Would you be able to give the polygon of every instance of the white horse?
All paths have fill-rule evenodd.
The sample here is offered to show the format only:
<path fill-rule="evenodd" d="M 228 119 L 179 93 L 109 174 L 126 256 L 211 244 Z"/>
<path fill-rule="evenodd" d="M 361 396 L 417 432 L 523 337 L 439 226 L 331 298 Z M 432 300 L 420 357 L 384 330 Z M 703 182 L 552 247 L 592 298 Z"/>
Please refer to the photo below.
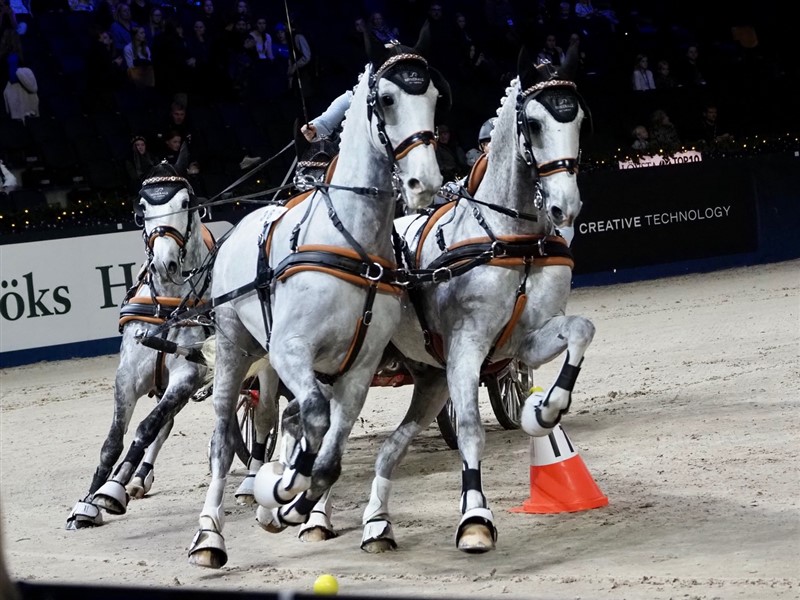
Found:
<path fill-rule="evenodd" d="M 209 283 L 208 274 L 203 268 L 214 245 L 211 235 L 201 222 L 201 211 L 191 186 L 171 165 L 163 164 L 157 166 L 144 182 L 135 209 L 137 221 L 141 221 L 147 259 L 140 271 L 137 283 L 129 292 L 121 307 L 120 327 L 122 338 L 114 391 L 115 404 L 112 425 L 101 450 L 101 456 L 87 495 L 74 506 L 65 527 L 70 530 L 101 525 L 103 521 L 101 508 L 114 515 L 125 514 L 130 497 L 141 498 L 150 491 L 154 478 L 154 463 L 161 447 L 171 431 L 174 417 L 203 384 L 208 372 L 199 350 L 211 330 L 198 324 L 161 330 L 164 323 L 173 313 L 202 303 Z M 130 448 L 110 479 L 112 468 L 122 453 L 124 438 L 138 400 L 145 395 L 156 396 L 159 401 L 138 427 Z M 157 351 L 140 342 L 149 339 L 162 349 Z M 179 348 L 194 361 L 174 353 Z"/>
<path fill-rule="evenodd" d="M 189 563 L 219 569 L 228 559 L 222 532 L 224 524 L 224 490 L 233 452 L 231 443 L 236 401 L 246 370 L 268 352 L 267 394 L 262 391 L 261 402 L 271 402 L 281 380 L 295 398 L 296 414 L 283 421 L 297 443 L 282 451 L 284 461 L 268 463 L 259 469 L 254 488 L 262 526 L 275 529 L 303 523 L 319 498 L 338 479 L 345 443 L 360 411 L 384 349 L 400 320 L 402 287 L 398 283 L 392 239 L 393 220 L 398 192 L 413 210 L 430 205 L 442 182 L 435 155 L 434 112 L 445 83 L 422 56 L 423 35 L 414 49 L 398 45 L 387 48 L 368 37 L 367 50 L 370 61 L 360 79 L 345 121 L 337 163 L 329 182 L 291 200 L 285 208 L 264 207 L 246 216 L 226 239 L 214 263 L 212 293 L 215 311 L 214 405 L 217 420 L 211 443 L 212 478 L 189 554 Z M 266 434 L 260 426 L 257 441 Z"/>
<path fill-rule="evenodd" d="M 479 415 L 478 392 L 481 373 L 487 364 L 514 359 L 535 368 L 568 351 L 559 376 L 546 393 L 526 398 L 521 427 L 531 436 L 547 435 L 569 409 L 571 395 L 584 355 L 594 335 L 594 325 L 584 317 L 565 315 L 572 277 L 572 260 L 567 244 L 554 228 L 571 226 L 582 207 L 577 182 L 580 128 L 585 114 L 570 75 L 576 58 L 573 52 L 557 71 L 546 64 L 534 69 L 522 53 L 517 77 L 512 83 L 499 109 L 483 180 L 472 194 L 462 190 L 458 199 L 424 218 L 410 216 L 399 219 L 396 227 L 408 245 L 420 279 L 428 282 L 410 289 L 413 306 L 408 306 L 392 343 L 406 359 L 416 382 L 411 405 L 400 426 L 385 442 L 378 455 L 370 500 L 363 516 L 362 548 L 375 553 L 396 547 L 388 509 L 393 471 L 418 432 L 427 427 L 451 397 L 458 421 L 458 446 L 462 461 L 461 517 L 454 540 L 461 551 L 479 553 L 494 549 L 497 534 L 493 515 L 482 487 L 481 468 L 486 435 Z"/>

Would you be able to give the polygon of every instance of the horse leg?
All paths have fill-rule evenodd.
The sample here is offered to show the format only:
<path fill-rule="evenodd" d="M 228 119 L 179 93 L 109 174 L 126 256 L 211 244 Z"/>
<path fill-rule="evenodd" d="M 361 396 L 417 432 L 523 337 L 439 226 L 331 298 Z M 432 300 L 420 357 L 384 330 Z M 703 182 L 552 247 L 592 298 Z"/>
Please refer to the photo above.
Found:
<path fill-rule="evenodd" d="M 185 362 L 176 370 L 172 368 L 169 385 L 163 396 L 137 428 L 134 439 L 128 451 L 111 478 L 95 493 L 95 503 L 111 514 L 122 514 L 126 513 L 129 494 L 126 487 L 133 477 L 135 471 L 142 461 L 147 450 L 161 432 L 166 428 L 166 436 L 170 431 L 174 417 L 187 403 L 192 393 L 196 390 L 200 377 L 196 365 Z"/>
<path fill-rule="evenodd" d="M 210 451 L 211 479 L 203 508 L 199 517 L 199 528 L 192 541 L 188 554 L 190 564 L 210 568 L 220 568 L 226 564 L 228 557 L 222 532 L 224 525 L 224 495 L 227 478 L 234 456 L 233 433 L 238 424 L 236 418 L 236 405 L 244 378 L 253 359 L 242 352 L 263 352 L 234 315 L 226 310 L 218 310 L 217 323 L 213 404 L 215 415 L 215 427 L 212 435 Z M 250 343 L 244 346 L 243 342 L 233 343 L 234 339 L 249 339 Z"/>
<path fill-rule="evenodd" d="M 333 386 L 333 394 L 330 403 L 330 425 L 324 435 L 319 452 L 314 463 L 310 488 L 299 495 L 294 500 L 278 510 L 277 516 L 281 523 L 289 525 L 299 525 L 307 522 L 316 504 L 340 477 L 342 468 L 341 461 L 352 428 L 362 409 L 380 356 L 376 356 L 373 360 L 366 360 L 359 364 L 352 366 L 348 372 L 337 380 Z"/>
<path fill-rule="evenodd" d="M 309 350 L 303 343 L 291 339 L 280 341 L 281 352 L 270 356 L 271 363 L 295 398 L 290 406 L 296 402 L 301 426 L 296 431 L 296 436 L 287 436 L 282 447 L 283 460 L 279 462 L 273 461 L 262 466 L 255 479 L 254 491 L 256 500 L 263 509 L 275 509 L 289 503 L 311 487 L 312 469 L 325 435 L 330 425 L 329 400 L 323 392 L 310 365 L 314 362 Z"/>
<path fill-rule="evenodd" d="M 100 506 L 94 503 L 94 494 L 107 480 L 117 460 L 122 453 L 124 437 L 133 414 L 138 397 L 133 381 L 129 380 L 129 376 L 119 369 L 115 379 L 115 404 L 111 427 L 101 449 L 100 462 L 96 469 L 87 495 L 76 503 L 66 522 L 66 530 L 75 530 L 88 527 L 100 526 L 104 523 Z"/>
<path fill-rule="evenodd" d="M 255 505 L 254 484 L 256 475 L 263 464 L 266 451 L 266 440 L 278 419 L 277 403 L 279 386 L 279 380 L 277 375 L 270 366 L 260 370 L 258 375 L 259 385 L 259 400 L 254 409 L 255 438 L 248 464 L 248 473 L 234 494 L 238 505 Z"/>
<path fill-rule="evenodd" d="M 525 400 L 521 420 L 522 429 L 529 435 L 538 437 L 547 435 L 553 430 L 570 408 L 572 391 L 576 382 L 585 353 L 594 336 L 595 328 L 591 321 L 581 316 L 559 316 L 553 318 L 537 331 L 528 336 L 521 358 L 525 364 L 535 368 L 553 359 L 566 349 L 567 353 L 558 377 L 545 394 L 533 394 Z"/>
<path fill-rule="evenodd" d="M 362 517 L 363 529 L 361 547 L 364 551 L 371 553 L 379 553 L 395 549 L 397 545 L 393 533 L 389 510 L 389 500 L 394 470 L 404 457 L 412 441 L 418 433 L 428 427 L 445 404 L 449 395 L 445 373 L 442 369 L 416 363 L 407 365 L 414 378 L 414 388 L 412 398 L 407 412 L 398 428 L 388 437 L 379 450 L 375 465 L 375 476 L 372 483 L 370 499 Z"/>
<path fill-rule="evenodd" d="M 299 402 L 294 399 L 288 403 L 281 416 L 281 426 L 282 436 L 278 460 L 265 465 L 259 471 L 256 478 L 254 488 L 255 501 L 259 504 L 256 514 L 257 521 L 264 530 L 273 533 L 278 533 L 284 530 L 287 525 L 281 522 L 277 512 L 279 507 L 292 499 L 286 500 L 275 506 L 278 493 L 275 489 L 283 472 L 288 468 L 290 459 L 289 454 L 303 434 Z"/>
<path fill-rule="evenodd" d="M 147 448 L 144 458 L 135 473 L 130 483 L 126 486 L 126 490 L 131 499 L 140 499 L 150 492 L 154 479 L 154 463 L 161 448 L 169 436 L 174 425 L 174 419 L 170 419 L 160 429 L 154 441 Z"/>

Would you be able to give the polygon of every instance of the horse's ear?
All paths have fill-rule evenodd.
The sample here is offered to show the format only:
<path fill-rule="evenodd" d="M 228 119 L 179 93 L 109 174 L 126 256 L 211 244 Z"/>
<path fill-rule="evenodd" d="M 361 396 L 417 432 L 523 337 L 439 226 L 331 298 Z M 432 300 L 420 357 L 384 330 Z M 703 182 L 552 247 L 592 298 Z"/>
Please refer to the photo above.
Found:
<path fill-rule="evenodd" d="M 557 74 L 557 78 L 573 81 L 577 73 L 580 59 L 579 56 L 579 50 L 577 44 L 573 44 L 569 48 L 566 54 L 565 60 L 559 68 Z"/>
<path fill-rule="evenodd" d="M 366 53 L 369 60 L 376 69 L 384 64 L 389 54 L 383 44 L 374 34 L 371 29 L 367 28 L 364 32 L 364 37 Z"/>
<path fill-rule="evenodd" d="M 419 54 L 424 57 L 427 57 L 431 44 L 430 22 L 426 20 L 422 27 L 417 41 L 413 49 Z"/>
<path fill-rule="evenodd" d="M 541 71 L 534 66 L 533 56 L 524 45 L 520 50 L 517 61 L 517 70 L 520 82 L 520 88 L 524 90 L 543 80 Z"/>

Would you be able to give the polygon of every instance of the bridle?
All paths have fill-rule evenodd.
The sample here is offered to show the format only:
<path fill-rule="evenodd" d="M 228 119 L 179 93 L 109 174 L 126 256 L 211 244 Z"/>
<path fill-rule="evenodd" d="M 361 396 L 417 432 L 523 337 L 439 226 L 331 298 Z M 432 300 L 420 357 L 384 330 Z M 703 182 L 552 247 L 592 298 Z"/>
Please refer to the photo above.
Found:
<path fill-rule="evenodd" d="M 410 151 L 420 145 L 437 145 L 437 136 L 433 131 L 427 130 L 417 131 L 403 140 L 395 147 L 392 143 L 386 131 L 386 122 L 384 116 L 383 108 L 378 100 L 378 81 L 401 62 L 412 61 L 422 64 L 428 70 L 428 63 L 422 56 L 410 53 L 401 53 L 392 56 L 383 63 L 374 73 L 370 74 L 368 82 L 367 111 L 367 118 L 371 123 L 373 115 L 377 118 L 376 125 L 378 133 L 378 140 L 385 149 L 391 165 L 394 187 L 398 188 L 400 167 L 398 162 L 408 155 Z M 429 78 L 429 86 L 434 80 Z"/>
<path fill-rule="evenodd" d="M 183 209 L 170 214 L 186 211 L 188 213 L 197 206 L 197 200 L 191 185 L 185 178 L 176 175 L 172 176 L 157 176 L 143 180 L 140 196 L 151 204 L 164 204 L 173 198 L 180 190 L 184 189 L 188 191 L 190 200 L 188 209 Z M 177 245 L 179 249 L 179 257 L 181 264 L 186 257 L 186 245 L 192 234 L 193 218 L 188 214 L 186 229 L 182 232 L 169 225 L 157 225 L 148 232 L 145 222 L 149 219 L 137 205 L 134 219 L 137 225 L 142 227 L 142 234 L 148 259 L 152 259 L 154 244 L 157 239 L 166 237 L 172 239 Z M 159 200 L 154 202 L 154 196 L 148 191 L 148 187 L 158 194 Z"/>
<path fill-rule="evenodd" d="M 575 91 L 577 87 L 575 83 L 568 80 L 552 79 L 540 82 L 518 93 L 516 103 L 517 134 L 523 138 L 523 146 L 522 153 L 525 163 L 530 167 L 536 166 L 536 178 L 534 198 L 534 205 L 537 210 L 542 210 L 544 203 L 544 199 L 540 179 L 563 172 L 567 172 L 575 175 L 579 170 L 580 151 L 577 157 L 562 158 L 543 163 L 536 163 L 532 146 L 530 124 L 526 116 L 525 109 L 528 103 L 534 100 L 546 89 L 559 88 L 567 88 Z"/>

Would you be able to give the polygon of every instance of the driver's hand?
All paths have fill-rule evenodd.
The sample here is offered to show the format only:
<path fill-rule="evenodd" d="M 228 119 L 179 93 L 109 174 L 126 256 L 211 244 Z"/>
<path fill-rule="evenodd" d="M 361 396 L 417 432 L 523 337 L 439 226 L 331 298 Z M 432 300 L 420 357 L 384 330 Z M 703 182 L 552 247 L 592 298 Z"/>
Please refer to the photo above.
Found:
<path fill-rule="evenodd" d="M 307 141 L 311 142 L 315 139 L 317 135 L 317 129 L 313 124 L 309 123 L 305 124 L 301 127 L 301 132 Z"/>

